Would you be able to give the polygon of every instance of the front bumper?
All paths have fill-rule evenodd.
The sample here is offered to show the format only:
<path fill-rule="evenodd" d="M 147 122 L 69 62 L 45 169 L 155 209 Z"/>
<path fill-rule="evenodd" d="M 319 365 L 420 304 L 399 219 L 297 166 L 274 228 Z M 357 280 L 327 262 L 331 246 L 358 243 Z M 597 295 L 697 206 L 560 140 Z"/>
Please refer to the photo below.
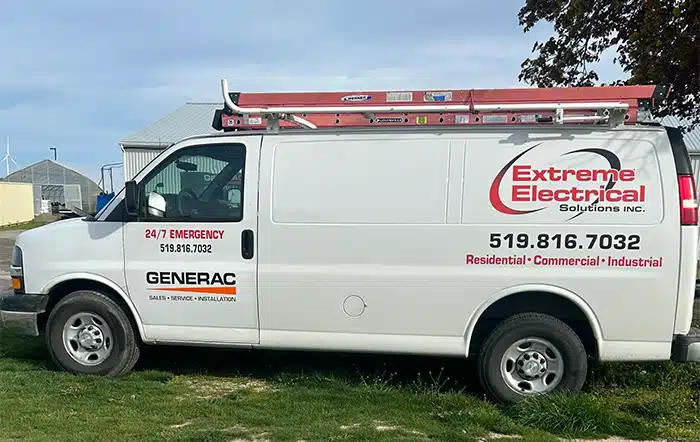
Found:
<path fill-rule="evenodd" d="M 46 307 L 48 300 L 48 296 L 44 295 L 22 294 L 16 294 L 12 291 L 0 293 L 0 325 L 5 328 L 30 336 L 39 336 L 39 317 L 46 311 Z"/>
<path fill-rule="evenodd" d="M 692 327 L 686 335 L 677 335 L 672 345 L 671 360 L 675 362 L 700 362 L 700 329 Z"/>

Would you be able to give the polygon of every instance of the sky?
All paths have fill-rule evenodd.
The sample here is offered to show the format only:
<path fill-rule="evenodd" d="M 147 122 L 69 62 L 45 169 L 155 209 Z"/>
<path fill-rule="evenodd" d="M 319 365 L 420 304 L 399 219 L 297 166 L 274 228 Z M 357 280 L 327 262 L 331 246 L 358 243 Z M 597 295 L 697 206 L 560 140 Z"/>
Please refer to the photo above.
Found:
<path fill-rule="evenodd" d="M 0 159 L 4 156 L 5 137 L 9 136 L 11 155 L 21 168 L 54 156 L 50 148 L 55 146 L 58 160 L 99 181 L 101 165 L 123 161 L 118 142 L 187 102 L 220 102 L 220 78 L 227 77 L 231 90 L 250 91 L 345 91 L 362 90 L 524 87 L 518 80 L 521 62 L 530 55 L 534 43 L 549 38 L 552 27 L 544 23 L 525 35 L 516 17 L 525 0 L 476 1 L 472 0 L 278 0 L 262 2 L 171 0 L 121 0 L 117 2 L 98 2 L 91 0 L 36 0 L 30 1 L 0 1 Z M 612 54 L 598 68 L 602 81 L 610 81 L 624 76 L 611 62 Z M 117 169 L 114 180 L 120 185 L 124 180 Z M 0 177 L 6 174 L 5 163 L 0 163 Z"/>

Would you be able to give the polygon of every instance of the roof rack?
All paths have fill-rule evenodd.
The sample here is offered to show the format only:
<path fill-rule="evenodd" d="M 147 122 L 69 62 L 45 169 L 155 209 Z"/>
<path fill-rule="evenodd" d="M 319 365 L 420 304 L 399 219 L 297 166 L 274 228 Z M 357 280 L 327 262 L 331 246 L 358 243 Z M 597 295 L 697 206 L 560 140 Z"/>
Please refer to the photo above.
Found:
<path fill-rule="evenodd" d="M 229 92 L 227 79 L 221 79 L 224 108 L 216 111 L 212 127 L 217 130 L 229 131 L 259 129 L 275 132 L 281 128 L 358 127 L 387 126 L 448 125 L 507 124 L 557 124 L 570 123 L 607 124 L 612 127 L 647 121 L 651 118 L 651 109 L 668 95 L 670 87 L 653 85 L 550 88 L 484 89 L 427 91 L 251 93 Z"/>

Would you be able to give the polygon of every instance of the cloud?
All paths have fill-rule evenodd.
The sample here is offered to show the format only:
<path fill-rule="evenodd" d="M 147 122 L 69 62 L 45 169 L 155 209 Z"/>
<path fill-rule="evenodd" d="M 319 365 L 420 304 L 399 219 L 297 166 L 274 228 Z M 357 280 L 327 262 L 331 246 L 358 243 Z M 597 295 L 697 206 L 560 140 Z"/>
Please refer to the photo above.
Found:
<path fill-rule="evenodd" d="M 0 139 L 9 134 L 13 141 L 13 156 L 22 166 L 52 156 L 49 147 L 56 145 L 60 159 L 98 176 L 101 164 L 122 160 L 117 141 L 189 101 L 220 101 L 220 77 L 227 77 L 231 87 L 243 91 L 369 90 L 518 87 L 520 64 L 529 54 L 535 40 L 546 38 L 551 30 L 545 26 L 525 35 L 518 26 L 517 13 L 523 1 L 476 2 L 461 0 L 434 0 L 430 2 L 408 2 L 401 0 L 355 0 L 351 1 L 299 0 L 292 2 L 253 2 L 169 0 L 105 2 L 85 0 L 39 0 L 32 2 L 5 2 L 0 8 L 0 41 L 3 58 L 0 68 Z M 607 68 L 603 76 L 614 77 L 617 73 Z"/>

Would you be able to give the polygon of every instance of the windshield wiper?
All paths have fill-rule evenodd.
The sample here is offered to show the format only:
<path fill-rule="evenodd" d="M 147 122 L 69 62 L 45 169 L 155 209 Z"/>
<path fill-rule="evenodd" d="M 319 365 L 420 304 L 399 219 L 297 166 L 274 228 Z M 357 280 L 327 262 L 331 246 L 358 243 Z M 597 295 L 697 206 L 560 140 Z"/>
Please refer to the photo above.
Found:
<path fill-rule="evenodd" d="M 85 220 L 86 221 L 95 221 L 96 219 L 94 216 L 75 206 L 72 206 L 70 210 L 71 210 L 71 212 L 79 216 Z"/>

